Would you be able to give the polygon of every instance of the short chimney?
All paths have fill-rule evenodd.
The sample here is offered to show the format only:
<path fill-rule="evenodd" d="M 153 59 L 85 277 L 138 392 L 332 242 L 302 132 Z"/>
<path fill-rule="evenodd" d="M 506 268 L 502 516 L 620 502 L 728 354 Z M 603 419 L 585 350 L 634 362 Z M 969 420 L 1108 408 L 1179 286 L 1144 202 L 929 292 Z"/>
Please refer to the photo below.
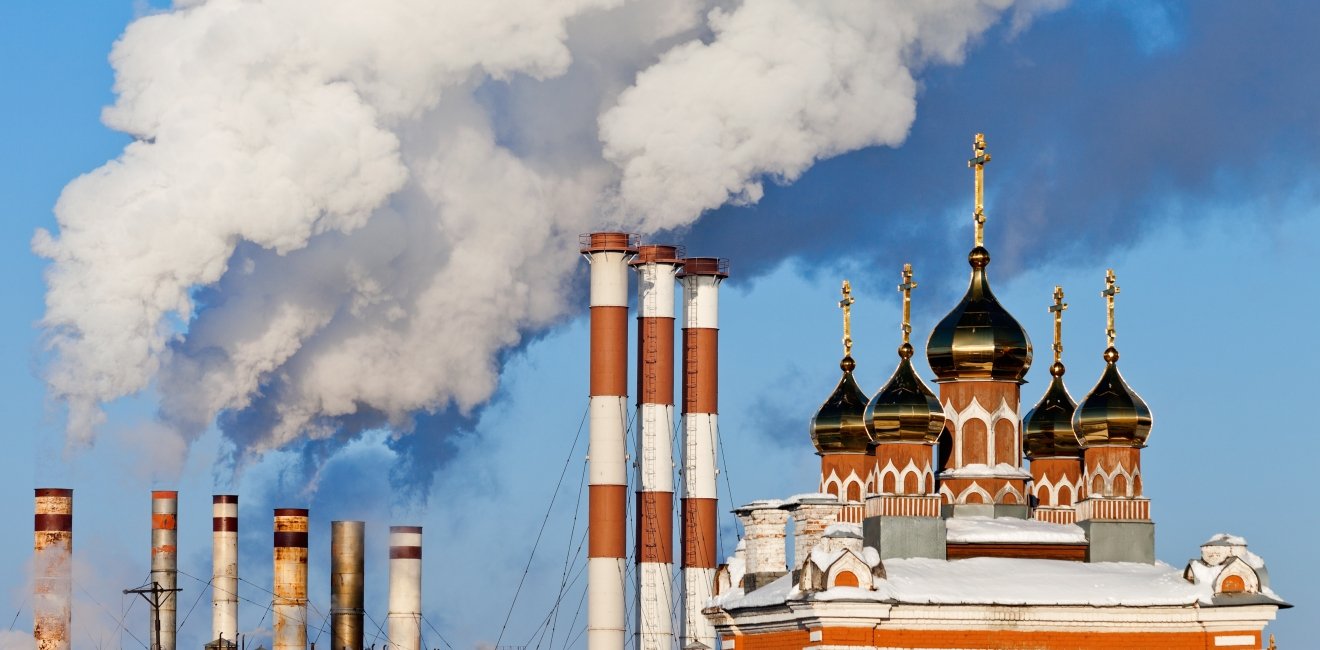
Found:
<path fill-rule="evenodd" d="M 742 583 L 745 592 L 750 593 L 787 574 L 785 541 L 786 535 L 786 525 L 789 515 L 780 501 L 755 501 L 734 510 L 744 527 L 746 568 Z"/>
<path fill-rule="evenodd" d="M 785 508 L 792 516 L 794 523 L 794 565 L 799 568 L 809 556 L 812 550 L 821 539 L 827 528 L 838 521 L 839 515 L 845 504 L 841 502 L 833 495 L 823 493 L 799 496 Z"/>
<path fill-rule="evenodd" d="M 364 521 L 336 521 L 332 523 L 331 542 L 331 626 L 332 650 L 347 648 L 358 650 L 363 647 L 364 589 Z"/>
<path fill-rule="evenodd" d="M 33 617 L 33 632 L 36 650 L 69 650 L 71 623 L 72 513 L 72 489 L 40 488 L 35 490 Z"/>
<path fill-rule="evenodd" d="M 306 614 L 307 610 L 307 567 L 308 509 L 283 508 L 274 510 L 273 633 L 273 650 L 307 650 Z"/>

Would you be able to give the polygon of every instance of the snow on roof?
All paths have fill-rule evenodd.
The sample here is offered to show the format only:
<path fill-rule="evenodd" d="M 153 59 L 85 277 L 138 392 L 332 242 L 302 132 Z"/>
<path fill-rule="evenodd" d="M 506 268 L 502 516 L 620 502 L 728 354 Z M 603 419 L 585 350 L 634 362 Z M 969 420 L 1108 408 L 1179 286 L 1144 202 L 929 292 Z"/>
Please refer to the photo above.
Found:
<path fill-rule="evenodd" d="M 863 537 L 861 524 L 845 522 L 839 522 L 828 525 L 822 535 L 824 537 L 844 537 L 860 539 Z"/>
<path fill-rule="evenodd" d="M 837 496 L 827 493 L 818 493 L 804 493 L 791 496 L 784 501 L 785 504 L 789 504 L 798 503 L 804 501 L 823 501 L 840 502 Z"/>
<path fill-rule="evenodd" d="M 916 604 L 950 604 L 1121 606 L 1174 606 L 1198 603 L 1211 604 L 1212 595 L 1208 586 L 1191 584 L 1182 577 L 1181 572 L 1166 564 L 1118 563 L 1087 563 L 1053 560 L 1002 558 L 975 558 L 952 561 L 918 558 L 885 560 L 887 578 L 876 582 L 876 591 L 836 588 L 813 594 L 815 600 L 867 600 Z M 718 601 L 726 609 L 770 606 L 803 596 L 793 583 L 790 574 L 750 594 L 736 589 Z"/>
<path fill-rule="evenodd" d="M 765 499 L 752 501 L 733 510 L 735 512 L 759 509 L 770 509 L 781 508 L 785 502 L 778 499 Z"/>
<path fill-rule="evenodd" d="M 957 468 L 943 470 L 939 475 L 942 478 L 969 478 L 986 477 L 1009 478 L 1032 478 L 1030 473 L 1022 469 L 1006 463 L 999 463 L 993 466 L 977 463 L 973 463 Z"/>
<path fill-rule="evenodd" d="M 951 543 L 1086 543 L 1085 533 L 1079 526 L 1072 524 L 1058 524 L 1035 520 L 1020 519 L 1007 517 L 1000 518 L 982 517 L 953 517 L 946 520 L 947 534 L 947 541 Z"/>
<path fill-rule="evenodd" d="M 1206 542 L 1201 546 L 1231 546 L 1235 545 L 1242 546 L 1246 546 L 1247 542 L 1245 538 L 1225 533 L 1219 533 L 1214 535 Z"/>

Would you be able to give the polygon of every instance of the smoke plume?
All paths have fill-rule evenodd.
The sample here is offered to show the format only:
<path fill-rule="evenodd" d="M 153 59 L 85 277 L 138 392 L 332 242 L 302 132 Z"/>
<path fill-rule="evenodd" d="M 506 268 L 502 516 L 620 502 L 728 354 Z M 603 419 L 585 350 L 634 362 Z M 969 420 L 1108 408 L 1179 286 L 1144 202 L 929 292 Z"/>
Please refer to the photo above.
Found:
<path fill-rule="evenodd" d="M 565 318 L 574 307 L 577 233 L 605 227 L 681 229 L 722 204 L 757 202 L 765 179 L 790 182 L 818 160 L 863 147 L 902 143 L 916 115 L 917 75 L 926 65 L 959 63 L 976 38 L 1007 13 L 1016 28 L 1057 1 L 950 0 L 936 3 L 755 0 L 740 2 L 577 0 L 448 1 L 179 1 L 173 10 L 139 19 L 126 30 L 111 54 L 118 100 L 103 113 L 106 125 L 136 137 L 118 158 L 68 183 L 55 208 L 59 232 L 38 231 L 32 248 L 47 259 L 47 379 L 52 395 L 66 405 L 69 447 L 92 444 L 106 403 L 153 388 L 160 398 L 160 419 L 190 441 L 218 419 L 239 461 L 306 439 L 344 441 L 371 427 L 412 432 L 420 414 L 468 416 L 497 390 L 501 354 Z"/>

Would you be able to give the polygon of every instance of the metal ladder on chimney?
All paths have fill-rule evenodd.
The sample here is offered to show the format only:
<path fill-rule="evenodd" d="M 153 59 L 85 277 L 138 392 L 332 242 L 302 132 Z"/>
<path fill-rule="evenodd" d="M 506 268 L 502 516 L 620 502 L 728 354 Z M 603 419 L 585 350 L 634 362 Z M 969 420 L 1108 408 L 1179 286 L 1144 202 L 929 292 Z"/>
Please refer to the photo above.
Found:
<path fill-rule="evenodd" d="M 656 631 L 657 623 L 654 614 L 660 602 L 659 585 L 654 584 L 651 575 L 641 569 L 642 557 L 654 556 L 659 533 L 656 524 L 654 508 L 645 509 L 639 499 L 639 516 L 642 522 L 643 534 L 639 545 L 647 551 L 639 554 L 639 616 L 640 620 L 637 650 L 669 650 L 656 647 L 647 633 Z M 656 449 L 654 440 L 656 409 L 640 406 L 643 418 L 638 438 L 640 462 L 639 473 L 642 477 L 640 488 L 643 493 L 648 492 L 655 484 Z M 643 359 L 653 360 L 657 351 L 655 331 L 642 328 L 645 337 L 639 344 L 644 346 Z M 641 265 L 642 281 L 653 286 L 658 282 L 659 269 L 657 264 Z M 654 386 L 657 378 L 654 360 L 643 363 L 642 371 L 645 386 Z M 656 313 L 656 291 L 645 291 L 646 296 L 642 314 L 649 315 Z M 643 400 L 648 398 L 641 386 L 637 389 Z"/>

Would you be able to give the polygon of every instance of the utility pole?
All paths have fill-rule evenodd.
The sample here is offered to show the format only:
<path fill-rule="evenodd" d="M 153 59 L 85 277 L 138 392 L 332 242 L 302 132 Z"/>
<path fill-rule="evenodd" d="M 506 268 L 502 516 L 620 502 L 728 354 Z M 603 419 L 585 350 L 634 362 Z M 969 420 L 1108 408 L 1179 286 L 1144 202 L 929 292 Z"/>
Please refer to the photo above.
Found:
<path fill-rule="evenodd" d="M 160 607 L 166 597 L 183 590 L 179 588 L 165 589 L 157 582 L 153 582 L 148 585 L 132 589 L 124 589 L 123 594 L 137 594 L 143 597 L 152 608 L 154 619 L 154 630 L 151 650 L 160 650 L 160 636 L 161 632 Z"/>

